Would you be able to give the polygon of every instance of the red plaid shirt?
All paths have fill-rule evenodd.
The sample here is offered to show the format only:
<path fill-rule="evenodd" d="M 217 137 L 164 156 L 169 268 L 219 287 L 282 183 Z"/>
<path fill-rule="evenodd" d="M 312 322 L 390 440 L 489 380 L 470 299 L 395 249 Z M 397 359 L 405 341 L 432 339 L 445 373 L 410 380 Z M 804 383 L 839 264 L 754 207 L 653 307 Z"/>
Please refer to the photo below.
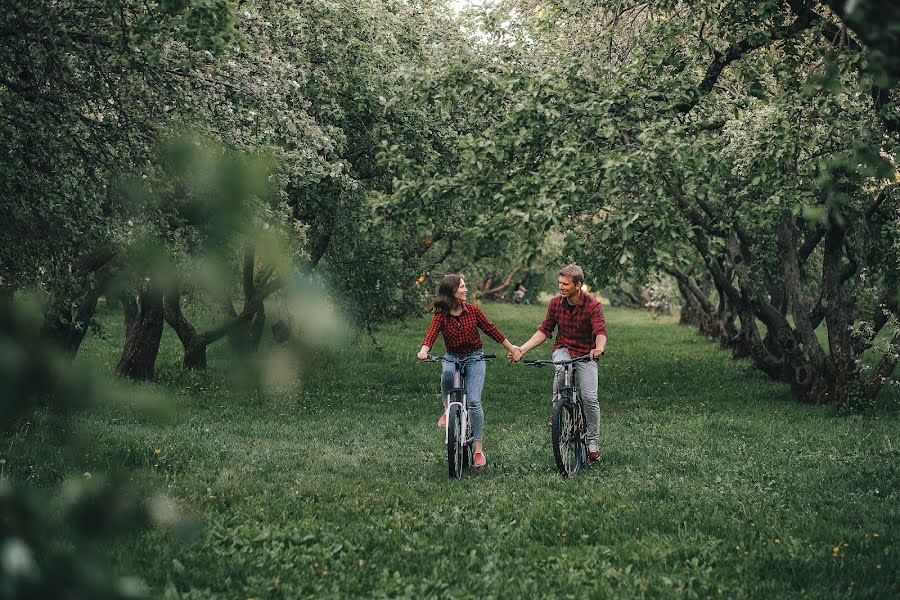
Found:
<path fill-rule="evenodd" d="M 573 358 L 587 354 L 595 347 L 597 335 L 606 334 L 605 320 L 601 303 L 590 295 L 582 292 L 578 304 L 573 307 L 565 306 L 569 303 L 563 295 L 556 295 L 549 303 L 545 319 L 538 330 L 544 334 L 547 338 L 551 338 L 555 327 L 559 328 L 553 350 L 563 347 L 567 348 Z"/>
<path fill-rule="evenodd" d="M 443 335 L 444 343 L 448 352 L 454 354 L 465 354 L 484 348 L 477 328 L 481 328 L 485 333 L 498 343 L 502 343 L 506 338 L 502 332 L 488 319 L 480 307 L 463 302 L 463 313 L 457 317 L 447 313 L 436 313 L 426 334 L 422 345 L 432 349 L 439 332 Z"/>

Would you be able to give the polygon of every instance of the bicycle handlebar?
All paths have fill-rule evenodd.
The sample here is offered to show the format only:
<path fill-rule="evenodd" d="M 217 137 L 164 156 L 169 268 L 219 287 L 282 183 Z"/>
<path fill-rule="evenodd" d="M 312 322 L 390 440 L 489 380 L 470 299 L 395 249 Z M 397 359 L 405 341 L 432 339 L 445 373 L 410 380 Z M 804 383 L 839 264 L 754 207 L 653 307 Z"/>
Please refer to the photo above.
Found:
<path fill-rule="evenodd" d="M 539 367 L 543 367 L 551 365 L 565 366 L 566 365 L 578 362 L 589 362 L 593 360 L 589 354 L 567 360 L 559 361 L 536 359 L 523 361 L 525 365 Z"/>
<path fill-rule="evenodd" d="M 475 362 L 493 360 L 497 358 L 496 355 L 490 354 L 486 354 L 480 357 L 472 357 L 461 359 L 449 359 L 445 357 L 432 355 L 429 354 L 427 359 L 422 362 L 445 362 L 455 364 L 460 364 L 466 362 L 473 361 Z"/>

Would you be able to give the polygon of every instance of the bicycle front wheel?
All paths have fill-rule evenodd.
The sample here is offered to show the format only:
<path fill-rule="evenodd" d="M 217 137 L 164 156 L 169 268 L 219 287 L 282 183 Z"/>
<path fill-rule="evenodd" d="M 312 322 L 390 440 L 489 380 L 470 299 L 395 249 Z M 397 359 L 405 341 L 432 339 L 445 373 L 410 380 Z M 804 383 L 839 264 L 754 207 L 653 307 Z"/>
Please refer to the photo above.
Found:
<path fill-rule="evenodd" d="M 463 438 L 461 409 L 458 405 L 450 406 L 447 422 L 447 440 L 448 472 L 450 478 L 461 479 L 464 464 L 463 447 L 465 441 Z"/>
<path fill-rule="evenodd" d="M 576 408 L 568 395 L 560 395 L 554 405 L 552 421 L 552 443 L 555 461 L 559 472 L 565 477 L 574 477 L 580 472 L 585 459 L 578 416 Z"/>

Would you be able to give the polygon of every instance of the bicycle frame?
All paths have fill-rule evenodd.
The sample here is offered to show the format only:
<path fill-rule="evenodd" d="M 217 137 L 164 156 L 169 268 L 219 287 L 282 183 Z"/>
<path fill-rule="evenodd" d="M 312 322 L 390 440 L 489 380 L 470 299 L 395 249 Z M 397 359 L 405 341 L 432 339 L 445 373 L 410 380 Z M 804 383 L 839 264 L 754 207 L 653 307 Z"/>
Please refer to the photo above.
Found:
<path fill-rule="evenodd" d="M 564 390 L 573 390 L 573 394 L 576 389 L 574 384 L 573 371 L 574 371 L 573 366 L 571 363 L 564 365 L 563 376 L 563 381 L 561 386 L 557 386 L 557 393 Z"/>

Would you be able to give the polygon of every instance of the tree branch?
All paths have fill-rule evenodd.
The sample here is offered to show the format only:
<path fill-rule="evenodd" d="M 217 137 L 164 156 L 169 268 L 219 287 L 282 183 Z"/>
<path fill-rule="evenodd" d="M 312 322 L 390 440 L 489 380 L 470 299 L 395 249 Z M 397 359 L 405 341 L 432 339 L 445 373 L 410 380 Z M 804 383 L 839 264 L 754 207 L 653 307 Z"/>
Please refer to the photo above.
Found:
<path fill-rule="evenodd" d="M 812 21 L 809 11 L 803 15 L 799 15 L 788 27 L 777 27 L 770 31 L 770 35 L 760 35 L 757 40 L 752 42 L 748 39 L 741 40 L 722 52 L 714 50 L 713 60 L 706 70 L 704 77 L 688 101 L 679 104 L 675 107 L 678 112 L 685 114 L 691 111 L 701 99 L 713 89 L 722 73 L 727 66 L 760 48 L 767 46 L 774 41 L 788 38 L 810 27 Z"/>
<path fill-rule="evenodd" d="M 900 188 L 900 183 L 893 183 L 887 185 L 879 191 L 879 194 L 869 207 L 866 208 L 865 217 L 866 222 L 869 223 L 891 193 L 896 189 Z"/>
<path fill-rule="evenodd" d="M 884 383 L 892 374 L 898 362 L 898 354 L 900 354 L 900 333 L 896 333 L 893 337 L 886 353 L 884 354 L 870 377 L 864 385 L 863 392 L 865 398 L 871 400 L 876 396 Z"/>
<path fill-rule="evenodd" d="M 708 296 L 702 292 L 692 277 L 675 265 L 671 269 L 666 269 L 666 271 L 680 281 L 691 294 L 699 304 L 703 311 L 708 315 L 712 315 L 717 311 Z"/>
<path fill-rule="evenodd" d="M 213 329 L 206 331 L 202 335 L 207 344 L 213 343 L 227 334 L 234 328 L 243 323 L 250 322 L 259 310 L 266 298 L 283 287 L 284 283 L 281 279 L 275 279 L 256 289 L 255 294 L 251 299 L 246 302 L 240 314 L 227 320 L 219 326 Z"/>
<path fill-rule="evenodd" d="M 824 237 L 826 232 L 825 228 L 820 227 L 809 233 L 798 251 L 798 258 L 800 263 L 804 264 L 812 252 Z"/>

